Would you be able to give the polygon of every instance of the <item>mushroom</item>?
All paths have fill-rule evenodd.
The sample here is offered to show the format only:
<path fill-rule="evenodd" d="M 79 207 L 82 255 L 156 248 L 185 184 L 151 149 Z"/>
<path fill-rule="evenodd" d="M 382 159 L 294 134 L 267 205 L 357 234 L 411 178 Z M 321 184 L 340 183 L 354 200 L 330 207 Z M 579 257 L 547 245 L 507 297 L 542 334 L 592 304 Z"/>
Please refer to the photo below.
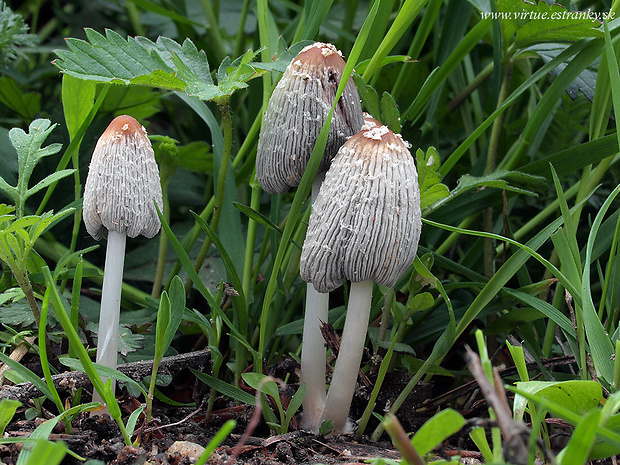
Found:
<path fill-rule="evenodd" d="M 345 65 L 340 52 L 331 44 L 317 42 L 304 48 L 291 62 L 274 90 L 265 113 L 259 139 L 256 163 L 256 179 L 265 191 L 272 194 L 283 193 L 300 182 L 319 134 L 333 104 Z M 301 383 L 306 385 L 306 394 L 303 405 L 304 414 L 302 424 L 303 429 L 315 429 L 324 408 L 326 397 L 325 375 L 326 351 L 320 325 L 328 319 L 329 295 L 318 293 L 311 284 L 307 289 L 301 359 Z M 326 169 L 338 150 L 347 139 L 360 130 L 363 123 L 363 116 L 359 96 L 353 81 L 349 80 L 334 111 L 325 151 L 312 187 L 312 201 L 317 196 Z"/>
<path fill-rule="evenodd" d="M 334 45 L 317 42 L 306 47 L 292 60 L 272 94 L 264 116 L 259 139 L 256 163 L 256 179 L 264 190 L 271 194 L 286 192 L 290 188 L 299 185 L 316 141 L 334 101 L 344 68 L 346 63 Z M 319 172 L 326 171 L 332 159 L 345 141 L 359 130 L 364 122 L 359 95 L 353 82 L 350 78 L 334 111 L 324 155 L 319 168 Z"/>
<path fill-rule="evenodd" d="M 141 234 L 150 239 L 158 233 L 161 226 L 154 202 L 162 208 L 162 193 L 157 165 L 154 158 L 154 153 L 144 127 L 132 117 L 124 115 L 114 119 L 99 139 L 93 153 L 85 186 L 83 205 L 83 219 L 88 232 L 96 241 L 107 236 L 107 245 L 102 292 L 96 362 L 112 368 L 117 367 L 117 360 L 121 290 L 122 286 L 126 236 L 133 238 Z"/>
<path fill-rule="evenodd" d="M 348 278 L 351 282 L 347 312 L 340 349 L 321 421 L 332 419 L 334 431 L 345 431 L 348 413 L 354 392 L 368 325 L 372 298 L 373 282 L 391 287 L 410 266 L 415 258 L 421 230 L 420 194 L 414 161 L 404 141 L 376 120 L 367 118 L 361 131 L 348 140 L 340 149 L 327 172 L 311 214 L 306 239 L 303 246 L 300 268 L 302 278 L 313 285 L 320 292 L 327 293 L 337 288 Z"/>

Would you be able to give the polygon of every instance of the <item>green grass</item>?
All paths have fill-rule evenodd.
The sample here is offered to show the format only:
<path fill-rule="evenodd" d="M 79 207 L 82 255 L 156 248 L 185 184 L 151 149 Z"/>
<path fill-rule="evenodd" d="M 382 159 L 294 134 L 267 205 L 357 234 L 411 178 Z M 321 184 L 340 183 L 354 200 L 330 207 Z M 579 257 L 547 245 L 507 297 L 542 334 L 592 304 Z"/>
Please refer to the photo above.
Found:
<path fill-rule="evenodd" d="M 96 323 L 105 250 L 88 236 L 80 218 L 83 186 L 94 145 L 113 117 L 125 113 L 136 117 L 152 135 L 160 171 L 166 172 L 161 240 L 132 239 L 127 243 L 121 322 L 131 326 L 122 346 L 125 361 L 159 358 L 169 345 L 168 354 L 186 352 L 197 343 L 212 350 L 209 414 L 219 390 L 239 401 L 242 371 L 261 373 L 285 356 L 299 360 L 305 284 L 299 276 L 299 258 L 309 214 L 309 192 L 328 136 L 325 124 L 299 188 L 282 195 L 267 196 L 254 181 L 254 166 L 261 119 L 273 89 L 288 63 L 309 40 L 336 43 L 347 62 L 344 77 L 353 75 L 364 109 L 402 133 L 417 161 L 421 184 L 424 223 L 417 260 L 390 291 L 376 286 L 371 317 L 382 329 L 370 329 L 366 348 L 387 361 L 378 368 L 380 385 L 392 372 L 407 371 L 412 380 L 390 411 L 395 414 L 419 381 L 435 382 L 434 365 L 460 378 L 465 361 L 464 342 L 476 347 L 474 328 L 482 328 L 491 355 L 513 336 L 538 365 L 527 373 L 519 358 L 520 378 L 595 382 L 612 395 L 618 388 L 618 364 L 612 360 L 620 335 L 618 159 L 620 132 L 612 108 L 620 101 L 619 26 L 617 21 L 515 19 L 520 12 L 556 14 L 573 10 L 620 13 L 618 2 L 561 2 L 565 7 L 513 0 L 481 1 L 406 0 L 346 1 L 167 1 L 93 2 L 86 16 L 79 5 L 30 0 L 11 13 L 0 13 L 0 74 L 0 204 L 0 308 L 2 360 L 23 340 L 14 334 L 38 335 L 27 357 L 35 358 L 60 345 L 69 324 L 84 343 Z M 527 415 L 544 441 L 547 431 L 541 420 L 548 411 L 572 422 L 587 440 L 570 442 L 559 461 L 617 452 L 616 410 L 594 406 L 582 420 L 538 395 L 543 389 L 520 392 Z M 48 381 L 57 367 L 42 364 L 48 382 L 38 381 L 53 411 L 66 414 L 68 406 Z M 158 307 L 178 312 L 165 318 L 181 325 L 163 343 L 154 326 Z M 471 435 L 487 456 L 498 460 L 498 433 L 489 429 L 486 439 L 478 430 Z M 332 294 L 330 320 L 340 332 L 347 285 Z M 384 431 L 368 406 L 362 428 L 375 439 Z M 571 367 L 544 368 L 545 360 L 566 353 L 576 357 Z M 160 297 L 179 293 L 181 279 L 185 286 L 185 305 L 160 305 Z M 34 372 L 17 366 L 10 378 L 31 380 Z M 68 355 L 84 357 L 72 332 Z M 66 307 L 68 318 L 50 318 L 49 295 L 56 313 Z M 427 362 L 413 368 L 408 361 L 412 353 Z M 492 10 L 511 14 L 499 20 L 487 17 Z M 41 308 L 48 325 L 38 331 Z M 45 264 L 54 271 L 53 277 L 40 274 Z M 453 382 L 441 377 L 442 390 Z M 286 382 L 298 382 L 293 372 Z"/>

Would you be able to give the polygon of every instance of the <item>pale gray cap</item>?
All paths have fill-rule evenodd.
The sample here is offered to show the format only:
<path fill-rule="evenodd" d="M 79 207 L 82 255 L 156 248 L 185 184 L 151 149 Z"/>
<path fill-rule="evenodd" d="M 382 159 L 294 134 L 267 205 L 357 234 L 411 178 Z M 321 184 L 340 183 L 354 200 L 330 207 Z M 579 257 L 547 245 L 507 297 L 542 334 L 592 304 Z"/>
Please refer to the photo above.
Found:
<path fill-rule="evenodd" d="M 392 286 L 413 262 L 417 250 L 421 229 L 420 195 L 417 172 L 413 159 L 403 139 L 375 120 L 368 119 L 360 132 L 348 140 L 340 149 L 327 172 L 319 194 L 312 207 L 307 234 L 302 251 L 300 267 L 302 279 L 313 284 L 318 292 L 329 292 L 337 288 L 347 279 L 356 282 L 372 279 L 380 285 Z"/>
<path fill-rule="evenodd" d="M 143 126 L 131 116 L 122 115 L 113 120 L 97 142 L 91 161 L 84 191 L 83 210 L 83 219 L 87 230 L 91 236 L 97 240 L 107 236 L 108 231 L 123 232 L 132 238 L 141 234 L 150 239 L 159 232 L 161 224 L 154 205 L 153 198 L 161 210 L 163 203 L 158 167 L 155 161 L 153 149 Z"/>
<path fill-rule="evenodd" d="M 333 103 L 345 64 L 340 52 L 333 45 L 318 42 L 303 49 L 291 62 L 274 90 L 265 113 L 259 139 L 256 163 L 256 179 L 264 190 L 269 193 L 283 193 L 299 184 L 319 134 Z M 347 84 L 334 112 L 326 147 L 319 171 L 325 171 L 338 150 L 347 139 L 359 131 L 363 123 L 362 111 L 359 95 L 352 79 Z"/>

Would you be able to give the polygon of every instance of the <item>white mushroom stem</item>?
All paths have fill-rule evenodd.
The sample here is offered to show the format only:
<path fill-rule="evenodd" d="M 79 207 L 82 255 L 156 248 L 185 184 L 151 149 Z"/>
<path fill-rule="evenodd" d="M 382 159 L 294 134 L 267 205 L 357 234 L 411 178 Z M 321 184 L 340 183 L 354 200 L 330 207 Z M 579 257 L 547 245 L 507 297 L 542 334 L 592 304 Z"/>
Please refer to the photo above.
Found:
<path fill-rule="evenodd" d="M 369 279 L 351 284 L 347 312 L 340 348 L 328 394 L 322 420 L 332 419 L 333 425 L 333 430 L 339 432 L 346 432 L 347 418 L 354 393 L 363 352 L 364 344 L 368 327 L 372 300 L 373 280 Z"/>
<path fill-rule="evenodd" d="M 110 230 L 108 233 L 105 265 L 103 282 L 97 348 L 96 362 L 111 368 L 117 368 L 117 362 L 121 292 L 123 279 L 126 233 L 121 233 Z M 92 398 L 96 401 L 101 401 L 98 395 Z"/>
<path fill-rule="evenodd" d="M 303 417 L 301 426 L 304 430 L 318 432 L 326 400 L 326 384 L 325 380 L 326 354 L 325 342 L 321 330 L 321 324 L 328 321 L 329 293 L 319 293 L 312 284 L 308 282 L 306 293 L 306 309 L 304 315 L 304 325 L 302 341 L 301 364 L 300 383 L 306 385 L 306 393 L 303 404 Z M 312 203 L 316 199 L 325 175 L 319 172 L 314 180 L 312 188 Z"/>

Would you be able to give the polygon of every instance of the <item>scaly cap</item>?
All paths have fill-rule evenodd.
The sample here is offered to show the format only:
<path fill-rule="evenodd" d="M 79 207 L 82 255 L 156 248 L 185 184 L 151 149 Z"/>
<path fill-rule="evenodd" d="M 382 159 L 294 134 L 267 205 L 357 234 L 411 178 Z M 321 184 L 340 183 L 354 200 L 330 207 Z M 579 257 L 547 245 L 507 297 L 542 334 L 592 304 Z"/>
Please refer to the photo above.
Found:
<path fill-rule="evenodd" d="M 332 106 L 345 64 L 340 53 L 333 45 L 318 42 L 303 49 L 290 63 L 273 93 L 264 117 L 259 140 L 256 164 L 256 179 L 267 193 L 283 193 L 299 184 L 321 129 Z M 347 139 L 360 130 L 363 120 L 359 95 L 353 82 L 350 78 L 335 109 L 324 155 L 318 171 L 325 171 L 338 150 Z"/>
<path fill-rule="evenodd" d="M 83 219 L 87 230 L 91 236 L 97 240 L 107 236 L 107 232 L 111 230 L 121 233 L 126 232 L 129 237 L 135 237 L 141 234 L 149 238 L 157 234 L 161 226 L 153 201 L 154 198 L 161 210 L 163 203 L 159 174 L 152 147 L 144 127 L 131 116 L 122 115 L 113 120 L 99 139 L 93 153 L 85 186 L 83 208 Z"/>
<path fill-rule="evenodd" d="M 371 279 L 382 285 L 392 286 L 414 261 L 421 230 L 420 196 L 417 173 L 413 159 L 403 139 L 372 118 L 367 118 L 361 131 L 349 139 L 340 149 L 327 172 L 319 194 L 312 207 L 307 234 L 302 251 L 300 267 L 302 279 L 312 283 L 319 292 L 329 292 L 337 288 L 347 279 L 356 282 Z"/>

